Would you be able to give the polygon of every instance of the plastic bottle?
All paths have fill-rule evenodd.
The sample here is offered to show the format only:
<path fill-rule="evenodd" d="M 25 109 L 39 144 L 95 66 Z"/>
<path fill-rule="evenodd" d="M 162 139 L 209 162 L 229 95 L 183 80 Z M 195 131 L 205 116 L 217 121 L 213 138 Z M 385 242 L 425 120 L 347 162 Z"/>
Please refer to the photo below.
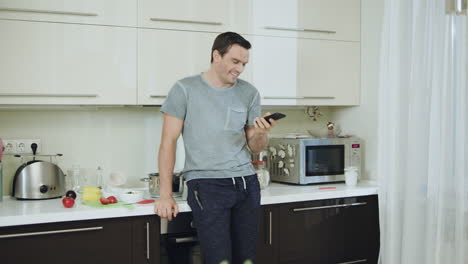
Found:
<path fill-rule="evenodd" d="M 103 174 L 102 169 L 99 165 L 97 168 L 96 175 L 96 187 L 100 188 L 101 190 L 104 186 L 102 185 L 104 185 L 103 180 Z"/>
<path fill-rule="evenodd" d="M 251 163 L 254 165 L 261 189 L 265 189 L 269 185 L 270 181 L 270 177 L 269 172 L 266 167 L 266 161 L 256 161 Z"/>

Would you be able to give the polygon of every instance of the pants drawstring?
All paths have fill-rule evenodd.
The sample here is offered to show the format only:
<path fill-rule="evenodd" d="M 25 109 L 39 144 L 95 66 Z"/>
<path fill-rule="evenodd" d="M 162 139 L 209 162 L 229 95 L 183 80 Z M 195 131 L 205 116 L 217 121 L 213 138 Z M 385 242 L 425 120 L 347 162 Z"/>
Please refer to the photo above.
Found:
<path fill-rule="evenodd" d="M 241 176 L 243 183 L 243 191 L 247 191 L 247 186 L 244 176 Z M 231 178 L 233 182 L 233 186 L 238 188 L 239 190 L 239 186 L 236 185 L 236 181 L 235 178 Z"/>

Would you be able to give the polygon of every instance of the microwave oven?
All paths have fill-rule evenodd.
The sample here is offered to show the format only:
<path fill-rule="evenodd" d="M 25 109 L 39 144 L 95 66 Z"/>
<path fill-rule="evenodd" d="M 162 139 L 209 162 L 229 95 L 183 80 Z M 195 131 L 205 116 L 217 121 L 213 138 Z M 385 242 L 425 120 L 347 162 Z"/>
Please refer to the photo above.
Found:
<path fill-rule="evenodd" d="M 356 137 L 340 138 L 283 138 L 270 138 L 268 146 L 268 168 L 270 175 L 272 181 L 285 183 L 298 184 L 312 184 L 341 182 L 345 181 L 344 174 L 345 167 L 356 167 L 359 173 L 361 170 L 361 153 L 362 143 L 360 139 Z"/>

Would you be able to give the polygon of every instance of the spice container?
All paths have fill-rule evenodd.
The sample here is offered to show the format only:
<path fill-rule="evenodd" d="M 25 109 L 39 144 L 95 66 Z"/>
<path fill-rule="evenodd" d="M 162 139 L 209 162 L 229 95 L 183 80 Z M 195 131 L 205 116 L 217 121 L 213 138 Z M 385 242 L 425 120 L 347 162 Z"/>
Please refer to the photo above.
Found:
<path fill-rule="evenodd" d="M 254 165 L 261 189 L 265 189 L 269 185 L 270 181 L 270 177 L 268 169 L 266 167 L 266 161 L 255 161 L 251 163 Z"/>

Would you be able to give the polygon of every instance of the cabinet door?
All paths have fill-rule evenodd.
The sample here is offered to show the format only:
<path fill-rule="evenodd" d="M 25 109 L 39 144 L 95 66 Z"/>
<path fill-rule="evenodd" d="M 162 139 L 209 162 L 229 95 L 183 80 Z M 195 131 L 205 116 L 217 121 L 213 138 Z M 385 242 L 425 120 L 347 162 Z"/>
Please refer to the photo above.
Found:
<path fill-rule="evenodd" d="M 264 263 L 273 264 L 278 263 L 277 247 L 278 243 L 278 212 L 275 206 L 262 206 L 261 209 L 259 221 L 259 233 L 257 247 L 257 254 L 256 263 Z"/>
<path fill-rule="evenodd" d="M 135 217 L 132 222 L 133 224 L 133 241 L 132 245 L 133 249 L 133 264 L 160 264 L 160 222 L 159 217 L 153 215 L 149 216 Z"/>
<path fill-rule="evenodd" d="M 297 93 L 296 93 L 298 77 L 297 76 L 301 58 L 298 53 L 299 39 L 257 36 L 252 36 L 252 49 L 250 62 L 250 66 L 252 73 L 252 83 L 258 90 L 262 98 L 261 105 L 297 105 Z"/>
<path fill-rule="evenodd" d="M 121 26 L 136 26 L 136 9 L 137 5 L 136 1 L 128 0 L 82 0 L 78 1 L 72 0 L 0 0 L 0 18 L 36 21 L 41 21 L 88 24 L 97 24 Z"/>
<path fill-rule="evenodd" d="M 251 10 L 252 18 L 252 27 L 249 33 L 260 35 L 322 39 L 354 41 L 360 41 L 360 0 L 295 0 L 291 1 L 273 0 L 256 0 L 252 2 Z"/>
<path fill-rule="evenodd" d="M 138 27 L 144 27 L 166 29 L 173 29 L 197 31 L 222 32 L 226 31 L 229 27 L 231 22 L 230 7 L 232 0 L 174 0 L 170 1 L 158 0 L 138 0 Z"/>
<path fill-rule="evenodd" d="M 0 104 L 136 104 L 136 29 L 128 28 L 67 24 L 19 21 L 0 21 L 0 30 L 2 37 L 0 44 L 0 70 L 1 74 L 0 83 Z"/>
<path fill-rule="evenodd" d="M 299 99 L 298 104 L 303 105 L 358 105 L 360 97 L 360 44 L 353 42 L 347 42 L 299 39 L 298 55 L 299 59 L 297 88 L 299 97 L 304 99 Z"/>
<path fill-rule="evenodd" d="M 193 75 L 198 74 L 209 69 L 211 52 L 211 46 L 217 34 L 211 33 L 172 31 L 162 30 L 138 29 L 138 104 L 153 104 L 157 105 L 163 103 L 169 91 L 177 80 Z"/>
<path fill-rule="evenodd" d="M 263 105 L 359 105 L 360 89 L 360 43 L 305 39 L 256 36 L 252 36 L 253 41 L 251 65 L 253 73 L 252 82 L 260 92 Z"/>
<path fill-rule="evenodd" d="M 342 262 L 361 263 L 377 264 L 380 245 L 379 216 L 377 195 L 369 196 L 345 198 L 344 203 L 351 206 L 345 208 L 344 212 L 345 218 L 345 230 L 344 234 L 345 238 L 345 253 Z"/>
<path fill-rule="evenodd" d="M 335 206 L 341 203 L 339 199 L 295 203 L 282 205 L 280 209 L 279 254 L 279 259 L 280 263 L 288 264 L 325 263 L 339 263 L 344 253 L 344 238 L 343 234 L 344 230 L 344 221 L 343 208 Z"/>
<path fill-rule="evenodd" d="M 28 264 L 35 263 L 61 264 L 66 263 L 100 263 L 127 264 L 132 263 L 132 227 L 129 218 L 115 218 L 115 219 L 81 221 L 74 222 L 56 223 L 10 227 L 4 227 L 0 228 L 0 245 L 1 259 L 2 263 Z"/>

